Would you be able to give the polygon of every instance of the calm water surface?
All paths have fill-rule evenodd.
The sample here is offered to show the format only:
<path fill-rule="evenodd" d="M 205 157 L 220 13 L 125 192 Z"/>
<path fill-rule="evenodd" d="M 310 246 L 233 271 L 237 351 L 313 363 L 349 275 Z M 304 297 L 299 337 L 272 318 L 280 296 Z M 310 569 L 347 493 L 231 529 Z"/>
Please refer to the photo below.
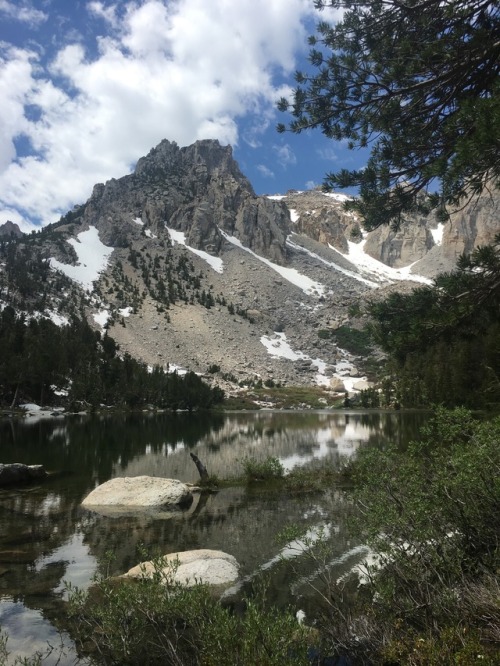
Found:
<path fill-rule="evenodd" d="M 80 508 L 81 500 L 99 484 L 113 477 L 145 475 L 174 478 L 195 483 L 199 475 L 188 454 L 195 451 L 211 473 L 225 478 L 240 474 L 245 457 L 264 459 L 270 455 L 278 457 L 287 470 L 297 465 L 337 465 L 361 446 L 379 447 L 390 441 L 402 446 L 415 437 L 426 416 L 420 413 L 299 412 L 260 412 L 217 415 L 166 415 L 87 416 L 0 422 L 0 463 L 42 464 L 55 474 L 41 484 L 0 491 L 0 625 L 8 634 L 12 657 L 32 655 L 36 650 L 45 651 L 48 641 L 56 648 L 46 664 L 80 664 L 69 636 L 64 631 L 65 582 L 87 588 L 94 574 L 109 565 L 108 553 L 114 553 L 110 573 L 122 573 L 139 562 L 138 548 L 144 546 L 162 553 L 200 548 L 221 549 L 234 555 L 241 565 L 242 585 L 234 593 L 246 592 L 263 573 L 271 576 L 274 600 L 306 609 L 314 603 L 309 583 L 315 576 L 300 556 L 300 549 L 282 549 L 275 536 L 291 524 L 307 527 L 313 536 L 320 530 L 329 537 L 330 567 L 338 577 L 358 563 L 366 551 L 350 539 L 345 523 L 351 508 L 341 492 L 333 488 L 322 496 L 263 495 L 257 490 L 240 487 L 226 488 L 215 494 L 196 496 L 189 509 L 175 516 L 164 514 L 108 518 Z M 291 556 L 289 567 L 278 566 L 282 555 Z"/>

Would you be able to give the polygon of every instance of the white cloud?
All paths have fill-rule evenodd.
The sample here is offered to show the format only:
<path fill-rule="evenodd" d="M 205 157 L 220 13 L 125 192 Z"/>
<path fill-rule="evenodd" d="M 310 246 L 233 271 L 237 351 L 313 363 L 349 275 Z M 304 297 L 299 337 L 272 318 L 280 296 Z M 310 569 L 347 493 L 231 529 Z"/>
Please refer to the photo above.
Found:
<path fill-rule="evenodd" d="M 334 161 L 338 160 L 338 156 L 336 152 L 333 148 L 329 147 L 322 147 L 317 149 L 317 153 L 320 158 L 329 161 Z"/>
<path fill-rule="evenodd" d="M 34 25 L 45 22 L 48 18 L 47 14 L 39 10 L 35 9 L 25 2 L 19 1 L 15 3 L 8 0 L 0 0 L 0 13 L 10 19 Z"/>
<path fill-rule="evenodd" d="M 98 1 L 89 2 L 87 6 L 90 13 L 102 19 L 115 29 L 119 26 L 117 14 L 117 9 L 116 5 L 105 6 L 102 2 Z"/>
<path fill-rule="evenodd" d="M 275 176 L 274 172 L 266 166 L 262 164 L 257 164 L 257 169 L 262 176 L 268 178 L 274 178 Z"/>
<path fill-rule="evenodd" d="M 281 146 L 276 145 L 272 147 L 277 156 L 278 162 L 285 168 L 289 165 L 297 164 L 297 158 L 289 144 L 285 144 Z"/>
<path fill-rule="evenodd" d="M 46 225 L 75 204 L 86 200 L 94 184 L 127 173 L 131 165 L 164 137 L 185 146 L 201 138 L 215 138 L 224 143 L 238 144 L 240 120 L 255 114 L 253 141 L 258 141 L 257 122 L 267 123 L 274 112 L 275 101 L 283 92 L 282 82 L 275 82 L 276 76 L 289 75 L 294 71 L 296 52 L 307 50 L 304 20 L 314 12 L 308 0 L 188 0 L 146 0 L 111 5 L 95 0 L 86 5 L 91 27 L 102 32 L 93 36 L 98 52 L 78 39 L 61 47 L 51 62 L 45 62 L 42 55 L 10 47 L 0 65 L 0 90 L 2 94 L 0 145 L 0 209 L 16 209 Z M 34 155 L 15 155 L 16 140 L 22 136 L 34 148 Z M 296 158 L 286 145 L 277 152 L 281 164 L 292 164 Z M 14 6 L 5 0 L 0 0 L 0 8 Z M 25 114 L 27 105 L 35 114 Z"/>

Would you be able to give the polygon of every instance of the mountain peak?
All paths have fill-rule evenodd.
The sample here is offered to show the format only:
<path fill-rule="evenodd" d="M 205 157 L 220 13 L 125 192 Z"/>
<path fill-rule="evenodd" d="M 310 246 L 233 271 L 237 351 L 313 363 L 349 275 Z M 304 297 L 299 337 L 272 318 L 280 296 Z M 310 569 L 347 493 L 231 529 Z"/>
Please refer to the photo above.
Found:
<path fill-rule="evenodd" d="M 13 238 L 11 237 L 19 238 L 23 236 L 23 233 L 17 224 L 9 220 L 7 220 L 4 224 L 0 225 L 0 238 Z"/>

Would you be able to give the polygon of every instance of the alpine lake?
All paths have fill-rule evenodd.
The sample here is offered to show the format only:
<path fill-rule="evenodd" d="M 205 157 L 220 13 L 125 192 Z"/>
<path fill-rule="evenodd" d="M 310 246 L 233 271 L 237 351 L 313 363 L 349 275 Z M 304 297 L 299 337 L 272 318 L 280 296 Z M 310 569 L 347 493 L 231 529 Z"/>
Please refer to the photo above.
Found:
<path fill-rule="evenodd" d="M 160 554 L 202 548 L 219 549 L 234 555 L 240 565 L 241 580 L 228 594 L 241 600 L 263 576 L 268 582 L 268 596 L 278 605 L 304 610 L 309 618 L 314 615 L 314 582 L 318 574 L 299 540 L 286 545 L 277 538 L 290 525 L 305 529 L 312 542 L 320 536 L 328 542 L 328 570 L 335 578 L 345 575 L 366 558 L 367 548 L 351 539 L 347 524 L 352 507 L 343 491 L 333 486 L 320 493 L 262 490 L 258 483 L 230 485 L 212 493 L 195 494 L 192 504 L 185 511 L 108 517 L 81 508 L 81 500 L 98 485 L 116 476 L 149 475 L 196 483 L 200 476 L 188 453 L 195 452 L 211 474 L 223 479 L 241 476 L 245 458 L 262 461 L 271 456 L 278 458 L 286 471 L 296 466 L 341 466 L 361 447 L 381 447 L 390 442 L 402 447 L 415 438 L 428 415 L 420 412 L 340 411 L 275 412 L 263 411 L 233 413 L 85 415 L 0 420 L 0 463 L 43 464 L 50 477 L 35 484 L 0 489 L 0 628 L 8 634 L 9 663 L 38 651 L 46 655 L 43 664 L 83 664 L 65 627 L 67 584 L 87 589 L 96 573 L 122 574 L 140 562 L 142 550 Z"/>

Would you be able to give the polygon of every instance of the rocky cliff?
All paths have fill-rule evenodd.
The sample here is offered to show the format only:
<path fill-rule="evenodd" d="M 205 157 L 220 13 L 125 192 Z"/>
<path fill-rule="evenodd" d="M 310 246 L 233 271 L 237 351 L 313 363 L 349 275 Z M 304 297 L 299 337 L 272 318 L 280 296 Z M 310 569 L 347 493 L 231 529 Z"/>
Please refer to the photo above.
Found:
<path fill-rule="evenodd" d="M 285 263 L 287 258 L 286 239 L 289 229 L 289 214 L 284 205 L 255 195 L 250 182 L 244 177 L 232 155 L 231 146 L 223 147 L 216 141 L 199 141 L 190 147 L 180 148 L 176 144 L 164 140 L 145 157 L 139 160 L 133 174 L 95 186 L 91 198 L 80 212 L 80 223 L 85 226 L 94 225 L 99 229 L 101 240 L 107 245 L 115 247 L 126 246 L 131 236 L 137 238 L 140 234 L 133 220 L 141 220 L 145 230 L 155 235 L 164 236 L 166 227 L 185 233 L 189 246 L 217 255 L 224 241 L 223 232 L 239 238 L 243 244 L 258 253 L 280 263 Z"/>

